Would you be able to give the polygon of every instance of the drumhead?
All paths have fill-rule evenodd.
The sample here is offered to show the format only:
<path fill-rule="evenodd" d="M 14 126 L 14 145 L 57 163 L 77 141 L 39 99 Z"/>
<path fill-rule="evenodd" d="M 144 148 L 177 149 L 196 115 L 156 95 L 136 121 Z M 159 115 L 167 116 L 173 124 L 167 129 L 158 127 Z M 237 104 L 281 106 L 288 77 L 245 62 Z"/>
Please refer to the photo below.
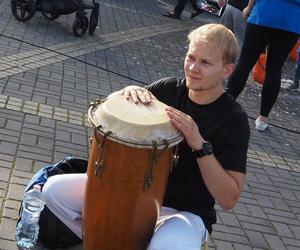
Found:
<path fill-rule="evenodd" d="M 171 124 L 170 120 L 165 111 L 167 105 L 157 100 L 152 100 L 149 104 L 145 105 L 140 103 L 136 104 L 132 101 L 126 99 L 124 95 L 113 95 L 99 105 L 92 105 L 89 109 L 89 119 L 95 128 L 96 127 L 101 134 L 111 131 L 111 134 L 107 137 L 120 143 L 135 147 L 152 148 L 154 141 L 158 146 L 158 148 L 171 147 L 179 143 L 183 138 L 182 134 Z"/>

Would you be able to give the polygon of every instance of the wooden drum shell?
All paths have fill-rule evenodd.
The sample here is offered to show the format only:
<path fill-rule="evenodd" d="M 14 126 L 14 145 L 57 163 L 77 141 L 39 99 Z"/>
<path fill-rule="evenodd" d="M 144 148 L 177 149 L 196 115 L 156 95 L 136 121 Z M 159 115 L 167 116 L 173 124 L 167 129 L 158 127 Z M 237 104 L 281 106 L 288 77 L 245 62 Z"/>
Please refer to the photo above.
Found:
<path fill-rule="evenodd" d="M 150 240 L 154 230 L 160 207 L 162 204 L 173 157 L 173 148 L 158 150 L 159 157 L 158 161 L 153 168 L 153 181 L 149 189 L 144 190 L 144 184 L 147 173 L 151 169 L 153 149 L 136 148 L 115 142 L 106 138 L 102 157 L 104 157 L 104 168 L 95 176 L 95 163 L 101 155 L 99 144 L 103 139 L 103 135 L 95 131 L 93 138 L 88 163 L 88 178 L 84 203 L 83 220 L 83 244 L 85 250 L 145 250 Z"/>

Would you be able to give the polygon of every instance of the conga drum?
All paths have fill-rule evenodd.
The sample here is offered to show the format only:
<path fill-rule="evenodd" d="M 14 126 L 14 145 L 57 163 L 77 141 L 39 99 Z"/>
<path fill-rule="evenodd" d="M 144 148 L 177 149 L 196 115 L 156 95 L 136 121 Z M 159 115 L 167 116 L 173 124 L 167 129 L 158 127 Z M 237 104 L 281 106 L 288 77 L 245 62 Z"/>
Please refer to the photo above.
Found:
<path fill-rule="evenodd" d="M 85 250 L 145 250 L 152 236 L 161 205 L 163 200 L 169 173 L 177 156 L 176 147 L 183 138 L 182 134 L 174 128 L 165 112 L 166 105 L 155 99 L 146 105 L 133 103 L 121 95 L 113 95 L 103 102 L 96 101 L 90 105 L 88 116 L 94 128 L 94 133 L 89 154 L 87 175 L 88 175 L 83 213 L 83 244 Z"/>

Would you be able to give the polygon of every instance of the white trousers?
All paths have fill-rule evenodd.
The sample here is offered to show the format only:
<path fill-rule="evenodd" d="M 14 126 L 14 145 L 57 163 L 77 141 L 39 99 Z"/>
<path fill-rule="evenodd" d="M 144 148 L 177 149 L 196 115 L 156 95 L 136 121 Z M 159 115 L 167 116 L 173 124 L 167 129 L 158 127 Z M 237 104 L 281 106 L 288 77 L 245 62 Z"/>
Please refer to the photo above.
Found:
<path fill-rule="evenodd" d="M 201 249 L 201 245 L 206 235 L 206 230 L 203 222 L 200 217 L 189 212 L 179 211 L 172 208 L 162 207 L 157 222 L 154 234 L 149 245 L 148 250 L 197 250 Z M 78 237 L 82 238 L 82 215 L 83 203 L 87 178 L 87 174 L 64 174 L 50 177 L 43 188 L 43 195 L 47 205 L 50 210 L 75 233 Z"/>

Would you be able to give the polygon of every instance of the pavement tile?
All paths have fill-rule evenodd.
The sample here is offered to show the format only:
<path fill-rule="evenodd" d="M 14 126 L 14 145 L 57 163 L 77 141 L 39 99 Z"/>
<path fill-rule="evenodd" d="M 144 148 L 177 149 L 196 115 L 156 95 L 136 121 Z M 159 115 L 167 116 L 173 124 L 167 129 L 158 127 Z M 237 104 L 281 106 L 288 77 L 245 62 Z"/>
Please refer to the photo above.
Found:
<path fill-rule="evenodd" d="M 283 211 L 290 211 L 290 210 L 285 200 L 281 198 L 277 199 L 279 198 L 271 197 L 271 199 L 273 203 L 274 204 L 276 209 Z"/>
<path fill-rule="evenodd" d="M 239 244 L 237 243 L 233 243 L 234 249 L 237 250 L 253 250 L 253 248 L 249 247 L 251 246 Z M 220 246 L 220 249 L 222 249 L 222 246 Z"/>
<path fill-rule="evenodd" d="M 17 148 L 17 144 L 9 142 L 2 141 L 0 144 L 0 153 L 11 155 L 15 155 Z"/>
<path fill-rule="evenodd" d="M 226 212 L 220 211 L 218 211 L 219 216 L 220 216 L 222 221 L 224 225 L 232 226 L 236 226 L 238 227 L 240 226 L 239 222 L 234 214 Z"/>
<path fill-rule="evenodd" d="M 0 158 L 0 167 L 11 168 L 12 167 L 12 163 L 8 161 L 2 160 Z"/>
<path fill-rule="evenodd" d="M 228 242 L 220 241 L 218 240 L 214 240 L 214 244 L 217 246 L 215 247 L 226 250 L 233 250 L 235 249 L 232 243 Z"/>
<path fill-rule="evenodd" d="M 254 248 L 252 249 L 258 248 L 269 249 L 269 247 L 266 241 L 261 233 L 259 232 L 247 230 L 245 230 L 245 232 L 250 242 L 250 246 Z"/>
<path fill-rule="evenodd" d="M 299 226 L 300 224 L 299 220 L 297 220 L 297 218 L 294 214 L 290 213 L 284 213 L 280 211 L 276 214 L 280 214 L 279 215 L 269 214 L 268 215 L 269 220 L 271 221 L 284 223 L 288 223 L 290 225 Z"/>
<path fill-rule="evenodd" d="M 2 191 L 6 191 L 7 189 L 8 183 L 4 181 L 0 181 L 0 189 L 2 189 Z"/>
<path fill-rule="evenodd" d="M 20 201 L 23 195 L 23 192 L 25 187 L 23 185 L 15 184 L 10 184 L 10 186 L 7 196 L 8 199 L 11 199 Z"/>
<path fill-rule="evenodd" d="M 289 188 L 281 188 L 279 187 L 278 189 L 281 194 L 281 196 L 285 198 L 286 199 L 292 200 L 296 201 L 299 200 L 296 195 L 297 195 L 297 193 L 292 191 L 292 190 L 287 189 Z"/>
<path fill-rule="evenodd" d="M 248 204 L 246 205 L 247 209 L 253 217 L 261 218 L 263 219 L 267 219 L 267 216 L 264 211 L 260 206 L 255 206 Z"/>
<path fill-rule="evenodd" d="M 295 237 L 294 233 L 293 235 L 293 230 L 291 230 L 289 226 L 286 224 L 274 222 L 272 223 L 275 229 L 278 234 L 278 236 L 291 237 Z"/>
<path fill-rule="evenodd" d="M 269 245 L 270 249 L 278 250 L 282 250 L 286 249 L 286 248 L 283 243 L 281 239 L 278 236 L 274 235 L 270 235 L 264 234 L 264 238 L 265 238 Z"/>
<path fill-rule="evenodd" d="M 300 227 L 298 226 L 289 225 L 289 227 L 288 225 L 289 229 L 294 233 L 292 235 L 292 233 L 287 236 L 288 237 L 294 238 L 294 237 L 299 240 L 300 240 Z M 285 230 L 284 232 L 286 232 Z"/>
<path fill-rule="evenodd" d="M 42 127 L 34 124 L 24 123 L 23 128 L 23 133 L 29 134 L 37 136 L 42 136 L 48 138 L 54 138 L 54 129 L 50 129 L 49 127 Z"/>
<path fill-rule="evenodd" d="M 291 238 L 282 237 L 282 241 L 286 246 L 287 244 L 288 249 L 291 249 L 289 248 L 290 246 L 295 247 L 299 249 L 300 244 L 300 240 Z"/>
<path fill-rule="evenodd" d="M 49 165 L 50 164 L 54 163 L 54 161 L 50 161 L 46 162 L 47 161 L 42 161 L 36 160 L 34 163 L 33 168 L 33 172 L 35 173 L 41 169 L 42 168 Z"/>
<path fill-rule="evenodd" d="M 248 184 L 251 185 L 252 189 L 255 194 L 260 194 L 265 196 L 279 198 L 277 199 L 281 198 L 281 197 L 280 193 L 276 192 L 276 190 L 271 190 L 261 189 L 261 187 L 265 187 L 263 188 L 267 187 L 263 185 L 254 185 L 251 183 Z"/>
<path fill-rule="evenodd" d="M 228 225 L 223 225 L 219 223 L 218 223 L 214 225 L 213 228 L 214 231 L 225 232 L 230 233 L 236 235 L 245 236 L 245 234 L 241 227 L 230 226 Z"/>
<path fill-rule="evenodd" d="M 1 236 L 0 240 L 1 250 L 18 250 L 18 249 L 14 240 L 8 240 L 2 239 L 1 240 L 2 236 L 0 232 L 0 238 Z M 13 232 L 11 229 L 11 233 Z M 3 223 L 4 225 L 5 220 Z M 5 230 L 7 230 L 6 227 Z M 0 229 L 1 231 L 1 227 Z"/>
<path fill-rule="evenodd" d="M 30 134 L 22 133 L 21 139 L 20 142 L 21 145 L 28 145 L 35 146 L 37 143 L 38 136 Z"/>
<path fill-rule="evenodd" d="M 223 241 L 231 244 L 231 243 L 248 244 L 249 244 L 249 240 L 244 236 L 242 236 L 231 234 L 224 232 L 219 232 L 217 231 L 213 233 L 213 237 L 214 241 L 217 240 Z"/>
<path fill-rule="evenodd" d="M 3 118 L 0 118 L 0 128 L 4 128 L 6 124 L 7 120 Z"/>
<path fill-rule="evenodd" d="M 8 182 L 10 173 L 10 170 L 8 168 L 4 168 L 0 167 L 0 180 L 6 182 Z"/>
<path fill-rule="evenodd" d="M 239 201 L 233 209 L 232 209 L 235 214 L 239 214 L 248 215 L 249 213 L 248 208 L 247 210 L 247 205 L 243 203 L 242 203 Z"/>

